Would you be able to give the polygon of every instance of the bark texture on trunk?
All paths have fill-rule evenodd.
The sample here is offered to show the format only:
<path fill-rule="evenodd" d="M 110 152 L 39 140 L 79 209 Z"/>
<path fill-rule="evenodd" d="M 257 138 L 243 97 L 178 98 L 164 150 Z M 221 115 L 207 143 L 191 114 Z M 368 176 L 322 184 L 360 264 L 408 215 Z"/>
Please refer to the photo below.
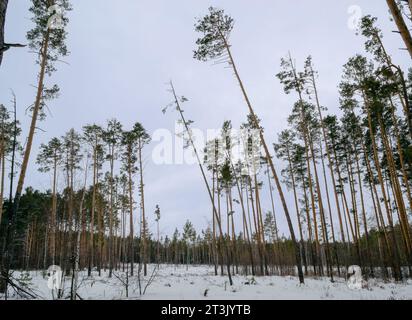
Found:
<path fill-rule="evenodd" d="M 6 13 L 8 4 L 8 0 L 0 0 L 0 64 L 1 66 L 3 56 L 4 38 L 4 32 Z"/>
<path fill-rule="evenodd" d="M 386 0 L 387 3 L 395 22 L 404 42 L 409 53 L 412 59 L 412 38 L 404 19 L 402 13 L 397 5 L 395 0 Z"/>

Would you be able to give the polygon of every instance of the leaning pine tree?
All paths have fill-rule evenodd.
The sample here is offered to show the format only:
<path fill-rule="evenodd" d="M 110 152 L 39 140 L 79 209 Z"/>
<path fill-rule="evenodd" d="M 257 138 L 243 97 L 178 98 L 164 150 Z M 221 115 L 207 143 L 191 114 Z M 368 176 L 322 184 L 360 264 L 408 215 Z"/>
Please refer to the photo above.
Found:
<path fill-rule="evenodd" d="M 239 84 L 244 98 L 253 121 L 256 127 L 260 128 L 258 120 L 236 66 L 234 60 L 231 50 L 231 46 L 229 42 L 229 38 L 234 25 L 234 21 L 230 16 L 226 15 L 223 10 L 210 7 L 208 15 L 198 20 L 194 30 L 204 35 L 196 41 L 198 48 L 194 53 L 194 58 L 201 61 L 214 60 L 221 62 L 227 62 L 232 69 Z M 300 283 L 304 283 L 304 279 L 302 267 L 302 261 L 298 243 L 295 234 L 292 222 L 281 184 L 279 179 L 263 134 L 263 128 L 260 131 L 260 138 L 279 194 L 285 214 L 294 248 Z"/>
<path fill-rule="evenodd" d="M 205 170 L 200 159 L 200 156 L 193 139 L 192 133 L 190 125 L 194 122 L 186 119 L 184 115 L 184 111 L 181 106 L 181 103 L 188 102 L 187 98 L 182 96 L 178 97 L 172 82 L 170 82 L 170 90 L 173 96 L 174 101 L 163 109 L 162 112 L 165 113 L 169 107 L 174 107 L 177 112 L 179 113 L 181 120 L 180 120 L 184 127 L 184 132 L 187 136 L 187 143 L 192 147 L 202 175 L 210 199 L 212 204 L 214 217 L 216 220 L 217 224 L 220 234 L 220 239 L 223 239 L 223 230 L 221 221 L 220 216 L 215 204 L 214 197 L 213 193 L 206 176 Z M 227 275 L 229 280 L 229 284 L 233 285 L 230 267 L 231 262 L 230 258 L 230 254 L 227 242 L 224 242 L 224 246 L 226 259 Z M 222 246 L 219 244 L 218 249 L 221 261 L 223 261 L 223 253 Z"/>
<path fill-rule="evenodd" d="M 397 0 L 386 0 L 388 6 L 390 10 L 392 16 L 395 22 L 399 32 L 405 44 L 407 50 L 412 58 L 412 37 L 407 25 L 406 24 L 401 10 L 396 1 Z M 411 1 L 408 0 L 409 6 L 411 9 Z"/>
<path fill-rule="evenodd" d="M 31 50 L 39 53 L 37 63 L 40 67 L 38 78 L 37 91 L 35 101 L 31 108 L 31 123 L 28 136 L 13 204 L 10 208 L 8 218 L 5 250 L 3 251 L 0 266 L 2 278 L 0 282 L 0 292 L 6 291 L 9 278 L 9 272 L 11 260 L 13 256 L 15 222 L 23 189 L 38 119 L 44 117 L 44 109 L 46 100 L 57 96 L 59 88 L 55 85 L 48 89 L 44 85 L 46 75 L 50 76 L 56 70 L 55 63 L 62 57 L 66 56 L 68 52 L 65 42 L 67 34 L 65 28 L 69 22 L 66 14 L 71 8 L 69 0 L 32 0 L 32 5 L 29 10 L 33 15 L 32 20 L 34 24 L 34 28 L 28 32 L 27 37 Z M 58 15 L 55 10 L 59 11 Z"/>

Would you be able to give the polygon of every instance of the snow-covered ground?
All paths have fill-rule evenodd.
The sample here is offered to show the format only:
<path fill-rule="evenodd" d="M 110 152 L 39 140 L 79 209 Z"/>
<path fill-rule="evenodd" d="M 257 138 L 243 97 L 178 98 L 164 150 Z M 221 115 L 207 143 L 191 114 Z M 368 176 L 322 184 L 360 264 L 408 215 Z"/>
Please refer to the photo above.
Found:
<path fill-rule="evenodd" d="M 161 265 L 157 271 L 152 283 L 148 286 L 144 295 L 140 295 L 137 276 L 131 277 L 129 281 L 129 299 L 140 299 L 201 300 L 205 299 L 218 300 L 244 299 L 273 300 L 295 299 L 302 300 L 310 299 L 323 300 L 337 299 L 354 300 L 371 300 L 405 299 L 412 300 L 412 281 L 403 284 L 385 283 L 375 280 L 370 280 L 364 289 L 356 290 L 350 289 L 344 279 L 339 279 L 333 284 L 327 279 L 319 279 L 305 278 L 305 285 L 299 285 L 298 278 L 270 276 L 266 277 L 238 276 L 233 276 L 234 286 L 229 286 L 227 276 L 214 276 L 213 268 L 208 266 L 190 266 L 187 271 L 185 266 Z M 87 272 L 81 272 L 79 277 L 78 294 L 83 299 L 126 299 L 126 289 L 122 283 L 125 279 L 125 274 L 119 271 L 112 278 L 108 278 L 108 272 L 104 272 L 100 278 L 96 272 L 91 278 L 87 278 Z M 42 299 L 52 299 L 51 291 L 48 287 L 47 276 L 43 278 L 43 272 L 38 271 L 26 273 L 14 272 L 14 278 L 23 278 L 26 284 Z M 154 265 L 149 265 L 148 275 L 141 283 L 143 291 L 153 271 Z M 71 279 L 66 277 L 65 286 L 65 296 L 69 296 Z"/>

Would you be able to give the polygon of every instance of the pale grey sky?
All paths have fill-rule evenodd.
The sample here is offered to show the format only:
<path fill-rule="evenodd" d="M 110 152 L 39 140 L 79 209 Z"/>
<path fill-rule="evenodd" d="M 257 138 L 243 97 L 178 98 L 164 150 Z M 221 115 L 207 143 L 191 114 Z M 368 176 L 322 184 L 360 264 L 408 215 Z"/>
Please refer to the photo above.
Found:
<path fill-rule="evenodd" d="M 62 135 L 71 127 L 80 130 L 83 125 L 94 122 L 104 125 L 106 120 L 115 117 L 128 128 L 136 121 L 141 122 L 150 133 L 159 128 L 173 129 L 177 114 L 162 114 L 161 109 L 172 100 L 165 84 L 172 78 L 178 93 L 190 98 L 185 107 L 187 117 L 195 121 L 195 126 L 203 129 L 220 127 L 224 120 L 232 120 L 235 128 L 245 120 L 247 111 L 234 78 L 228 68 L 195 61 L 192 57 L 197 36 L 194 30 L 195 17 L 201 17 L 210 5 L 222 7 L 237 21 L 231 39 L 238 67 L 259 117 L 263 119 L 267 137 L 272 143 L 279 132 L 286 127 L 286 119 L 296 98 L 285 95 L 275 75 L 279 70 L 280 59 L 290 51 L 300 66 L 307 55 L 312 55 L 320 75 L 319 87 L 322 103 L 332 112 L 336 112 L 338 101 L 337 86 L 340 80 L 342 66 L 351 55 L 363 52 L 363 39 L 347 26 L 354 14 L 349 9 L 353 6 L 359 6 L 363 13 L 377 16 L 385 35 L 385 43 L 395 62 L 408 67 L 410 61 L 405 51 L 400 50 L 402 42 L 398 34 L 391 32 L 394 28 L 384 1 L 368 0 L 314 0 L 310 1 L 244 0 L 195 1 L 191 0 L 72 0 L 73 10 L 70 14 L 68 46 L 72 53 L 61 63 L 51 81 L 61 86 L 61 97 L 50 104 L 51 114 L 41 125 L 42 130 L 35 136 L 35 148 L 52 137 Z M 152 145 L 146 149 L 146 197 L 149 216 L 153 225 L 153 213 L 157 203 L 162 209 L 161 229 L 163 233 L 171 234 L 176 226 L 181 228 L 187 218 L 192 220 L 198 229 L 204 228 L 211 217 L 211 206 L 197 166 L 155 166 L 151 160 Z M 18 96 L 19 117 L 22 121 L 25 138 L 29 119 L 24 110 L 33 102 L 35 94 L 34 86 L 38 67 L 34 64 L 35 56 L 27 49 L 15 49 L 6 53 L 0 71 L 0 102 L 10 106 L 10 87 Z M 25 35 L 30 26 L 29 0 L 10 0 L 6 24 L 6 41 L 25 43 Z M 26 185 L 46 190 L 50 185 L 50 176 L 37 173 L 34 152 Z M 277 201 L 276 208 L 281 230 L 287 233 L 282 210 Z M 266 200 L 264 210 L 271 209 Z"/>

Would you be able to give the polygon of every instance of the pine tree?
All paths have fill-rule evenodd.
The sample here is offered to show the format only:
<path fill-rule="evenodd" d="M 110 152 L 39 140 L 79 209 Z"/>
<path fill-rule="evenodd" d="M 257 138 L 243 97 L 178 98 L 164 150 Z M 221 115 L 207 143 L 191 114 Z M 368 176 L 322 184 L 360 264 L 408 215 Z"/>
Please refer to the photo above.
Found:
<path fill-rule="evenodd" d="M 28 32 L 27 37 L 29 41 L 29 46 L 31 50 L 39 53 L 37 63 L 40 67 L 38 78 L 37 91 L 35 100 L 31 109 L 32 113 L 32 117 L 19 178 L 15 194 L 13 206 L 10 211 L 9 224 L 7 228 L 7 244 L 3 253 L 0 273 L 4 275 L 5 281 L 8 281 L 8 275 L 10 264 L 10 256 L 13 256 L 14 243 L 14 230 L 18 212 L 20 198 L 23 190 L 25 179 L 38 120 L 44 111 L 45 102 L 55 97 L 59 91 L 56 85 L 48 89 L 44 85 L 45 75 L 49 76 L 56 70 L 55 63 L 62 57 L 66 56 L 68 52 L 65 42 L 66 36 L 65 26 L 69 23 L 66 14 L 71 8 L 68 0 L 32 0 L 32 4 L 30 11 L 33 15 L 34 28 Z M 48 10 L 51 5 L 58 5 L 61 10 L 61 24 L 57 29 L 48 23 L 50 14 Z M 0 285 L 0 292 L 7 289 L 7 285 Z"/>
<path fill-rule="evenodd" d="M 373 64 L 367 61 L 367 59 L 358 55 L 349 60 L 345 66 L 344 75 L 344 86 L 346 93 L 350 97 L 359 92 L 362 105 L 362 111 L 366 118 L 368 132 L 374 166 L 377 173 L 383 199 L 392 236 L 392 252 L 394 259 L 394 267 L 395 279 L 400 280 L 402 276 L 400 269 L 400 256 L 398 244 L 395 234 L 394 222 L 391 213 L 391 209 L 388 201 L 389 191 L 385 182 L 381 164 L 379 157 L 377 141 L 377 131 L 380 127 L 381 133 L 381 138 L 385 139 L 381 121 L 378 114 L 374 113 L 382 106 L 377 95 L 379 94 L 373 86 L 376 84 Z"/>
<path fill-rule="evenodd" d="M 147 274 L 148 250 L 148 234 L 146 229 L 147 223 L 147 219 L 145 210 L 144 183 L 143 150 L 145 146 L 149 143 L 151 139 L 149 135 L 146 131 L 144 127 L 140 123 L 136 123 L 133 127 L 133 133 L 137 140 L 137 151 L 138 167 L 140 175 L 139 187 L 140 197 L 140 204 L 142 215 L 141 219 L 142 223 L 141 238 L 142 236 L 143 245 L 141 248 L 141 254 L 144 266 L 144 276 L 148 275 Z"/>
<path fill-rule="evenodd" d="M 303 258 L 305 269 L 305 274 L 308 275 L 307 265 L 304 252 L 304 240 L 302 224 L 301 220 L 301 212 L 299 204 L 295 174 L 297 170 L 295 167 L 295 163 L 293 162 L 292 149 L 295 143 L 295 137 L 291 130 L 284 130 L 279 134 L 278 139 L 278 143 L 274 145 L 275 152 L 278 158 L 282 159 L 288 164 L 288 168 L 282 172 L 285 179 L 286 185 L 291 188 L 293 192 L 296 214 L 298 223 L 298 227 L 300 236 L 300 246 L 301 254 Z"/>
<path fill-rule="evenodd" d="M 13 149 L 15 149 L 13 145 L 14 135 L 19 136 L 21 132 L 18 122 L 12 121 L 10 113 L 5 106 L 1 104 L 0 107 L 0 165 L 1 169 L 0 196 L 1 203 L 0 204 L 0 226 L 3 214 L 3 202 L 5 194 L 5 190 L 6 168 L 7 157 L 13 153 Z M 13 92 L 13 103 L 16 108 L 17 101 Z M 21 147 L 17 144 L 16 147 L 18 149 Z"/>
<path fill-rule="evenodd" d="M 90 236 L 88 248 L 89 256 L 88 271 L 88 275 L 91 276 L 92 268 L 94 264 L 94 235 L 95 219 L 97 208 L 97 200 L 99 192 L 99 184 L 100 170 L 102 169 L 104 153 L 103 140 L 103 130 L 101 126 L 95 125 L 88 125 L 83 127 L 83 136 L 85 141 L 91 149 L 92 159 L 93 182 L 92 183 L 92 196 L 90 224 Z M 101 256 L 100 258 L 98 271 L 100 272 L 101 262 Z M 101 220 L 103 218 L 98 215 L 98 220 Z"/>
<path fill-rule="evenodd" d="M 216 208 L 213 195 L 203 166 L 197 149 L 194 143 L 190 126 L 194 122 L 186 119 L 184 115 L 184 111 L 180 105 L 188 101 L 184 96 L 178 97 L 172 82 L 170 82 L 170 90 L 173 96 L 173 101 L 161 111 L 165 113 L 169 107 L 173 107 L 180 114 L 180 119 L 184 126 L 184 134 L 186 134 L 187 142 L 193 149 L 206 187 L 213 207 L 214 216 L 216 219 L 220 234 L 220 237 L 223 237 L 223 231 L 221 219 L 219 212 Z M 233 285 L 233 281 L 231 275 L 230 267 L 231 263 L 229 249 L 227 243 L 224 245 L 225 251 L 227 270 L 230 285 Z M 221 248 L 219 248 L 219 255 L 220 253 L 222 264 L 223 262 L 223 253 Z"/>
<path fill-rule="evenodd" d="M 229 42 L 229 37 L 234 25 L 234 21 L 230 16 L 225 15 L 224 11 L 211 7 L 208 14 L 203 19 L 199 19 L 195 27 L 196 31 L 203 34 L 203 38 L 199 38 L 196 42 L 198 48 L 194 53 L 194 58 L 203 61 L 221 59 L 227 62 L 232 69 L 239 84 L 250 114 L 254 123 L 256 128 L 260 128 L 259 122 L 257 118 L 238 71 L 234 60 Z M 260 130 L 260 138 L 276 184 L 288 224 L 289 229 L 292 240 L 295 245 L 295 253 L 300 283 L 304 282 L 299 246 L 297 241 L 287 205 L 279 179 L 263 134 L 263 130 Z"/>
<path fill-rule="evenodd" d="M 403 15 L 395 0 L 386 0 L 386 1 L 391 13 L 394 20 L 405 44 L 408 51 L 412 59 L 412 37 L 407 26 L 403 17 Z"/>
<path fill-rule="evenodd" d="M 122 131 L 122 126 L 120 122 L 115 119 L 112 119 L 108 121 L 106 130 L 104 132 L 103 139 L 107 146 L 107 153 L 106 158 L 109 162 L 110 171 L 109 172 L 109 240 L 108 247 L 109 251 L 108 255 L 109 265 L 109 277 L 113 276 L 112 275 L 115 264 L 114 260 L 115 256 L 114 238 L 115 208 L 115 163 L 119 155 L 119 151 Z"/>
<path fill-rule="evenodd" d="M 43 144 L 40 147 L 40 151 L 37 157 L 37 163 L 39 166 L 39 172 L 52 172 L 52 206 L 50 224 L 50 254 L 52 265 L 55 265 L 56 251 L 56 226 L 57 204 L 57 185 L 58 181 L 57 179 L 58 169 L 62 162 L 62 155 L 63 149 L 62 142 L 57 138 L 52 138 L 47 145 Z"/>
<path fill-rule="evenodd" d="M 81 135 L 73 129 L 70 129 L 62 139 L 63 157 L 64 165 L 63 163 L 66 180 L 66 188 L 65 192 L 67 204 L 67 223 L 65 227 L 65 240 L 61 249 L 61 260 L 63 268 L 67 273 L 70 269 L 75 248 L 73 245 L 73 233 L 76 219 L 75 212 L 75 200 L 76 194 L 75 186 L 76 172 L 82 170 L 80 162 L 83 158 L 83 154 L 81 148 Z"/>

